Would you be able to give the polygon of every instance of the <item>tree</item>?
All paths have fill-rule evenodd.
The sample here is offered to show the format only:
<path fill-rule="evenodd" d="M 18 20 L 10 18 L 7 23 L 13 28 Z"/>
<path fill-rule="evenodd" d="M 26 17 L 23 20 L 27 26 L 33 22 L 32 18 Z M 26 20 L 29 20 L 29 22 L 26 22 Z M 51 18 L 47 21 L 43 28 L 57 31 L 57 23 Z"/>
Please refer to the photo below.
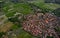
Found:
<path fill-rule="evenodd" d="M 0 38 L 5 34 L 4 32 L 0 32 Z"/>

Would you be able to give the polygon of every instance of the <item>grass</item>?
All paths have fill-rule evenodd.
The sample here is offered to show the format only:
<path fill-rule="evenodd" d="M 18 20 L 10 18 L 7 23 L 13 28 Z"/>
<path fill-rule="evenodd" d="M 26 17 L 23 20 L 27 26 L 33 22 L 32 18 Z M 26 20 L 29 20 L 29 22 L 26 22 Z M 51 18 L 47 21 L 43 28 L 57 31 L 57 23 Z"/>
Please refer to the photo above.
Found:
<path fill-rule="evenodd" d="M 15 25 L 11 26 L 11 30 L 17 30 L 17 29 L 22 27 L 22 25 L 21 24 L 17 22 L 17 24 L 13 22 L 14 24 Z"/>
<path fill-rule="evenodd" d="M 3 12 L 4 11 L 7 17 L 9 17 L 13 16 L 16 12 L 21 13 L 25 15 L 26 14 L 28 14 L 32 12 L 31 8 L 28 4 L 24 3 L 17 3 L 15 4 L 11 2 L 8 3 L 7 2 L 3 8 Z M 60 8 L 60 5 L 58 4 L 45 3 L 44 4 L 44 0 L 36 0 L 35 2 L 31 2 L 42 9 L 46 11 L 52 11 L 57 8 Z"/>
<path fill-rule="evenodd" d="M 16 12 L 24 14 L 28 14 L 32 12 L 31 7 L 27 4 L 22 3 L 18 3 L 16 4 L 12 3 L 10 4 L 11 3 L 7 4 L 3 7 L 3 9 L 7 17 L 9 17 L 13 16 Z"/>
<path fill-rule="evenodd" d="M 48 9 L 47 10 L 49 9 L 49 11 L 52 11 L 58 8 L 60 8 L 60 5 L 58 4 L 49 3 L 45 3 L 44 0 L 38 0 L 35 2 L 32 3 L 36 5 L 39 7 L 44 10 Z"/>
<path fill-rule="evenodd" d="M 13 30 L 15 30 L 21 27 L 18 27 L 18 25 L 14 24 L 11 28 Z"/>
<path fill-rule="evenodd" d="M 33 38 L 33 36 L 32 36 L 28 33 L 22 30 L 19 36 L 16 37 L 19 38 Z"/>

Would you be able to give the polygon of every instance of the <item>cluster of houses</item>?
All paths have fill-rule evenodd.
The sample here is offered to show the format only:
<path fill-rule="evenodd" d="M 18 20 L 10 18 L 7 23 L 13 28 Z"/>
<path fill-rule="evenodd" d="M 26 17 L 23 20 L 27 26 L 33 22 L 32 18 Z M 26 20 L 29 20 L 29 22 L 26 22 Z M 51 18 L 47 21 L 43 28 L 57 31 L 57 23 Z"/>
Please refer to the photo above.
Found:
<path fill-rule="evenodd" d="M 35 14 L 29 14 L 25 16 L 25 19 L 27 20 L 23 21 L 23 29 L 34 36 L 40 36 L 42 38 L 42 37 L 46 38 L 48 36 L 54 36 L 55 38 L 59 38 L 57 32 L 55 32 L 54 27 L 55 29 L 58 25 L 59 28 L 58 20 L 59 21 L 58 19 L 60 18 L 56 18 L 58 17 L 53 14 L 49 13 L 42 14 L 44 13 L 37 13 Z"/>

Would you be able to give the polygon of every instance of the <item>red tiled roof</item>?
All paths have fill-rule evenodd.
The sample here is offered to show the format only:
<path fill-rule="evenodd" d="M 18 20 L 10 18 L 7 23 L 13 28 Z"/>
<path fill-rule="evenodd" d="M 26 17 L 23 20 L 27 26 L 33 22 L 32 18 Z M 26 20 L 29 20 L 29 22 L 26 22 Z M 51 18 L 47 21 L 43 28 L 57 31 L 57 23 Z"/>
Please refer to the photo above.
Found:
<path fill-rule="evenodd" d="M 47 13 L 46 14 L 43 14 L 43 13 L 31 14 L 31 15 L 27 15 L 26 18 L 25 22 L 23 22 L 23 28 L 26 31 L 32 34 L 32 35 L 34 35 L 34 36 L 38 36 L 38 35 L 42 37 L 42 34 L 44 37 L 47 37 L 49 35 L 49 36 L 54 36 L 55 37 L 58 38 L 58 35 L 57 32 L 55 32 L 54 28 L 55 28 L 55 26 L 59 26 L 55 24 L 58 24 L 58 20 L 57 20 L 58 18 L 54 15 L 53 14 Z M 55 35 L 55 36 L 54 35 Z"/>

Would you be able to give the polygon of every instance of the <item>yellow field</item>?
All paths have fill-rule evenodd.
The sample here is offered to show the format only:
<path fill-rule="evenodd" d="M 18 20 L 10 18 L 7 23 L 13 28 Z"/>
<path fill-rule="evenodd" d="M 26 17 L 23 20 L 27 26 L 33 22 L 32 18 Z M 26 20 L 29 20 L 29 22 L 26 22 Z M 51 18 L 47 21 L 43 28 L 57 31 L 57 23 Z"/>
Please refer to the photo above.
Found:
<path fill-rule="evenodd" d="M 8 31 L 13 24 L 14 23 L 9 22 L 5 23 L 1 28 L 0 26 L 0 32 L 4 32 Z"/>

